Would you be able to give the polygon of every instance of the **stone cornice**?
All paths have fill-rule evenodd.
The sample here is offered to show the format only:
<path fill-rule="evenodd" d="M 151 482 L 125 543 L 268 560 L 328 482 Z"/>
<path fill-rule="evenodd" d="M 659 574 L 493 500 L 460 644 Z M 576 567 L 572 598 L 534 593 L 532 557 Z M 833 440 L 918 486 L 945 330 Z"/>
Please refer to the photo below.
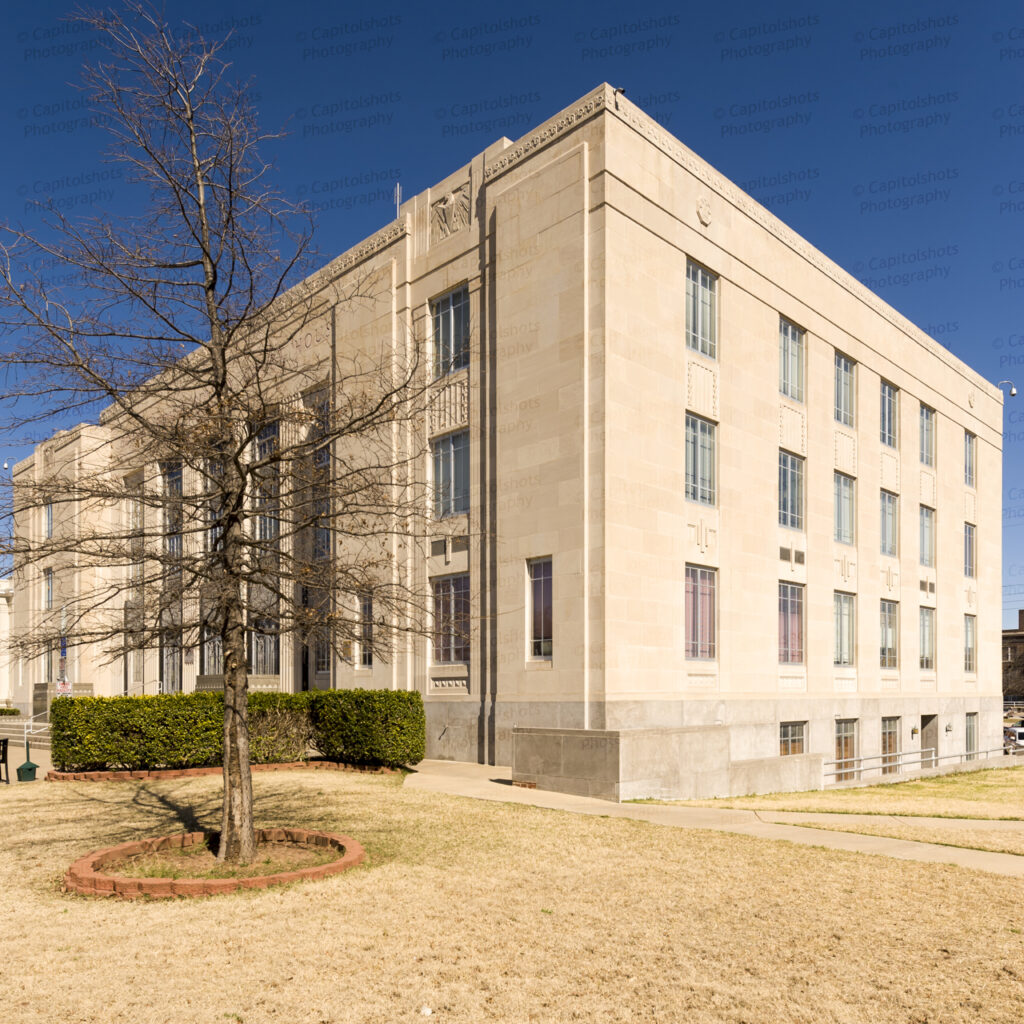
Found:
<path fill-rule="evenodd" d="M 568 108 L 540 126 L 536 131 L 524 137 L 507 149 L 484 170 L 484 182 L 491 181 L 531 154 L 549 144 L 562 134 L 572 130 L 607 107 L 610 88 L 606 83 L 573 106 Z"/>

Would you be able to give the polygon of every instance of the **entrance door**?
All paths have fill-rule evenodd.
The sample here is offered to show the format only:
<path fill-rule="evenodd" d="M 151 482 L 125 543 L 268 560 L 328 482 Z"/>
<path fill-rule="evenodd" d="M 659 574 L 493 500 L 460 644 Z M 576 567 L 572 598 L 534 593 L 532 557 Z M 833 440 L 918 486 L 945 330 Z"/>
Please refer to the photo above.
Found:
<path fill-rule="evenodd" d="M 922 715 L 920 729 L 921 734 L 922 768 L 935 767 L 938 763 L 937 759 L 938 753 L 938 715 Z"/>

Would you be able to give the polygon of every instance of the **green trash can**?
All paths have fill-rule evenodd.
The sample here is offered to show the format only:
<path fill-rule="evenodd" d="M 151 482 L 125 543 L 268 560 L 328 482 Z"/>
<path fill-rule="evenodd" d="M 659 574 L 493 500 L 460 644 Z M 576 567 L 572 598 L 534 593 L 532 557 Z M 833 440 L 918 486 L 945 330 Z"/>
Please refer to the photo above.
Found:
<path fill-rule="evenodd" d="M 36 771 L 39 766 L 29 760 L 25 760 L 27 761 L 17 768 L 17 777 L 19 782 L 27 782 L 36 781 Z"/>

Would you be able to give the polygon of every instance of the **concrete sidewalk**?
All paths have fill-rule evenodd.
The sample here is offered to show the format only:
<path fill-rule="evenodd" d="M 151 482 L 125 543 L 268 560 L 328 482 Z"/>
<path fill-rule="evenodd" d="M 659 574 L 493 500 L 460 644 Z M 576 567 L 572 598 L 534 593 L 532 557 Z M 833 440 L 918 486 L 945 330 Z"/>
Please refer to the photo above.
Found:
<path fill-rule="evenodd" d="M 1013 877 L 1024 877 L 1024 857 L 867 835 L 820 830 L 797 825 L 797 821 L 828 823 L 831 818 L 847 824 L 857 820 L 874 823 L 932 824 L 953 828 L 996 828 L 1024 833 L 1024 822 L 1000 822 L 985 820 L 905 817 L 763 811 L 652 804 L 617 803 L 589 798 L 512 786 L 510 767 L 428 760 L 419 763 L 414 774 L 406 776 L 405 787 L 472 798 L 522 804 L 581 814 L 634 819 L 671 827 L 712 830 L 839 850 L 887 856 L 904 860 L 953 865 Z"/>

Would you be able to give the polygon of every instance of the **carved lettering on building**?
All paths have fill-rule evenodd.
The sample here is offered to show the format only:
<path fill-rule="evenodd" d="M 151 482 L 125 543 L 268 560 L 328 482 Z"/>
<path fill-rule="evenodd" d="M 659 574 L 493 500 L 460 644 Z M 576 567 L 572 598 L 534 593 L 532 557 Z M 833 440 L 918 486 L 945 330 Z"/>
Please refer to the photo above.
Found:
<path fill-rule="evenodd" d="M 446 193 L 431 204 L 430 227 L 431 244 L 437 243 L 469 225 L 470 208 L 469 182 L 465 182 L 454 190 Z"/>

